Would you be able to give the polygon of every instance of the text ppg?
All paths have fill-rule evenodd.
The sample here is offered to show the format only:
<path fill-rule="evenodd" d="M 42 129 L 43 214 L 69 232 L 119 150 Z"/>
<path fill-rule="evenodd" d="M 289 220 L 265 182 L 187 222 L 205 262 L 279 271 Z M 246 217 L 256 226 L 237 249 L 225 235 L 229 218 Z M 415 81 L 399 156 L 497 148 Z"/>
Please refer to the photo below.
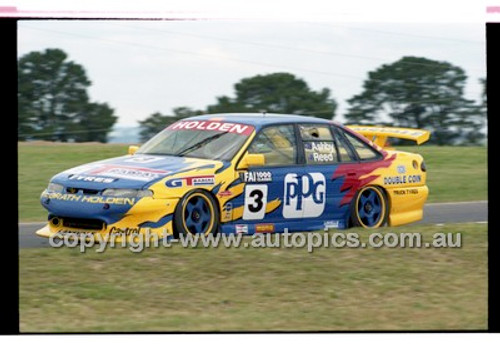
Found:
<path fill-rule="evenodd" d="M 320 173 L 309 173 L 301 175 L 290 173 L 285 176 L 284 191 L 284 199 L 283 214 L 284 218 L 318 217 L 323 213 L 325 205 L 326 193 L 326 184 L 324 175 Z"/>

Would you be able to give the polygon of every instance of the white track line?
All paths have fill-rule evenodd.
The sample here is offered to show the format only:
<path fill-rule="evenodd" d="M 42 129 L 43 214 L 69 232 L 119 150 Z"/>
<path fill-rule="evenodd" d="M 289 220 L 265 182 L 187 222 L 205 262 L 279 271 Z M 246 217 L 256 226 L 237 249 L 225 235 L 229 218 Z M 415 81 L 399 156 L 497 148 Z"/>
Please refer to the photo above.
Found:
<path fill-rule="evenodd" d="M 478 221 L 474 222 L 448 222 L 438 223 L 434 223 L 434 225 L 438 226 L 442 226 L 452 224 L 488 224 L 488 221 Z M 433 224 L 431 223 L 422 223 L 422 225 Z"/>
<path fill-rule="evenodd" d="M 479 204 L 488 203 L 487 199 L 482 201 L 470 201 L 456 202 L 452 202 L 434 203 L 429 203 L 424 205 L 424 207 L 426 206 L 445 205 L 453 205 L 472 204 Z"/>

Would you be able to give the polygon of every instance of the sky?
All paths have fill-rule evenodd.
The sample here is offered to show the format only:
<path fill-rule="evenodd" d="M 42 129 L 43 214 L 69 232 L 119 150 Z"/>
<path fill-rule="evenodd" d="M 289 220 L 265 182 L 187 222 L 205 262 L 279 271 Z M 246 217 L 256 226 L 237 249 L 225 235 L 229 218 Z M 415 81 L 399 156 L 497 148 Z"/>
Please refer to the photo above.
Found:
<path fill-rule="evenodd" d="M 485 22 L 459 20 L 426 23 L 422 22 L 346 21 L 305 16 L 301 18 L 236 18 L 230 19 L 150 21 L 146 20 L 123 21 L 35 20 L 18 22 L 18 56 L 51 48 L 60 48 L 69 55 L 69 59 L 84 66 L 92 85 L 88 90 L 92 101 L 108 103 L 115 111 L 120 126 L 137 126 L 137 122 L 156 112 L 169 115 L 174 107 L 185 106 L 203 110 L 207 105 L 216 103 L 216 96 L 233 95 L 233 85 L 243 78 L 277 72 L 289 72 L 305 80 L 312 89 L 317 90 L 328 87 L 338 104 L 335 120 L 343 122 L 342 116 L 348 106 L 346 100 L 362 91 L 362 85 L 368 74 L 382 65 L 392 63 L 404 56 L 417 56 L 440 61 L 447 61 L 464 69 L 469 78 L 466 88 L 466 98 L 479 100 L 482 88 L 477 79 L 486 77 L 485 34 Z"/>

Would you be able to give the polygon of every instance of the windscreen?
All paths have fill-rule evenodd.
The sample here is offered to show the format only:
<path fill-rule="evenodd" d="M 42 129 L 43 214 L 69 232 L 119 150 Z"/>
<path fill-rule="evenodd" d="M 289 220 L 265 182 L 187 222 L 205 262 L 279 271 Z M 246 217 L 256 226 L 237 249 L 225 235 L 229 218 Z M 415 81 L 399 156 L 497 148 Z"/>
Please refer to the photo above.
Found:
<path fill-rule="evenodd" d="M 254 130 L 253 126 L 242 124 L 219 121 L 201 120 L 195 121 L 179 121 L 171 125 L 143 145 L 136 153 L 138 154 L 182 156 L 206 159 L 228 161 L 232 159 Z"/>

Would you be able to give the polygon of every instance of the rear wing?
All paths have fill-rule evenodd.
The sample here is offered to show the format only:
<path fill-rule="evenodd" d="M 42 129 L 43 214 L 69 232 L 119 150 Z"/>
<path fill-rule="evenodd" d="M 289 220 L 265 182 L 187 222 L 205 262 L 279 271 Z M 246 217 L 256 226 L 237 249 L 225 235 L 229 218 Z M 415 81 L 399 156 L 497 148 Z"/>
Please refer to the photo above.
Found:
<path fill-rule="evenodd" d="M 367 138 L 380 147 L 384 148 L 386 147 L 387 139 L 388 137 L 404 139 L 415 141 L 419 145 L 426 142 L 430 136 L 430 131 L 419 129 L 404 128 L 394 127 L 385 127 L 353 125 L 345 126 L 355 132 L 360 134 Z"/>

